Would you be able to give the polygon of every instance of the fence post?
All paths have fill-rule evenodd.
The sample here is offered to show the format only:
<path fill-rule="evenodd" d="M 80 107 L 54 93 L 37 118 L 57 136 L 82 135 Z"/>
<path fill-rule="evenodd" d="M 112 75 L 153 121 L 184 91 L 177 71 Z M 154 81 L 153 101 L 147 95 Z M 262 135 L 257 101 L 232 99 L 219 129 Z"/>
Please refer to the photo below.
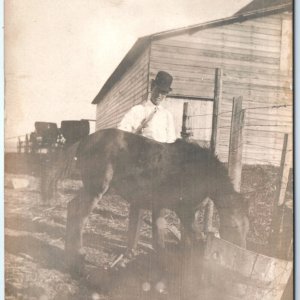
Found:
<path fill-rule="evenodd" d="M 269 248 L 273 251 L 273 255 L 279 255 L 284 257 L 288 253 L 282 253 L 289 251 L 284 251 L 283 230 L 284 224 L 285 204 L 285 195 L 289 178 L 289 174 L 292 162 L 292 155 L 291 151 L 292 147 L 292 138 L 291 134 L 284 134 L 284 138 L 281 159 L 279 174 L 278 178 L 277 191 L 276 197 L 274 201 L 272 218 L 271 229 L 269 240 Z"/>
<path fill-rule="evenodd" d="M 222 81 L 223 73 L 221 68 L 216 68 L 215 73 L 215 77 L 214 98 L 213 108 L 212 125 L 211 146 L 211 151 L 215 154 L 217 154 L 217 150 L 219 135 L 219 131 L 218 127 L 219 123 L 219 115 L 218 117 L 220 105 L 222 97 Z"/>
<path fill-rule="evenodd" d="M 189 117 L 189 104 L 188 102 L 184 102 L 183 107 L 182 125 L 181 137 L 185 140 L 189 140 L 189 139 L 192 134 L 191 130 L 188 123 Z"/>
<path fill-rule="evenodd" d="M 243 137 L 244 115 L 244 111 L 242 108 L 242 102 L 243 98 L 241 96 L 237 98 L 233 98 L 232 117 L 231 124 L 230 137 L 229 150 L 228 165 L 228 169 L 229 175 L 233 183 L 234 187 L 237 192 L 240 192 L 241 184 L 242 165 Z"/>
<path fill-rule="evenodd" d="M 279 206 L 283 204 L 284 204 L 286 188 L 288 183 L 289 173 L 291 167 L 292 159 L 292 151 L 291 153 L 292 145 L 292 138 L 291 134 L 290 134 L 285 133 L 284 136 L 283 148 L 282 152 L 280 168 L 279 179 L 279 188 L 277 192 L 277 205 Z"/>
<path fill-rule="evenodd" d="M 26 154 L 29 152 L 29 141 L 28 136 L 26 133 L 25 142 L 25 146 L 24 150 Z"/>
<path fill-rule="evenodd" d="M 215 75 L 214 98 L 213 108 L 212 125 L 212 133 L 211 138 L 210 147 L 212 154 L 217 154 L 217 150 L 219 134 L 219 128 L 218 130 L 219 120 L 219 110 L 221 101 L 222 93 L 222 79 L 223 73 L 221 68 L 215 68 Z M 213 231 L 213 223 L 214 205 L 211 199 L 208 200 L 205 206 L 204 219 L 204 232 L 209 233 Z"/>

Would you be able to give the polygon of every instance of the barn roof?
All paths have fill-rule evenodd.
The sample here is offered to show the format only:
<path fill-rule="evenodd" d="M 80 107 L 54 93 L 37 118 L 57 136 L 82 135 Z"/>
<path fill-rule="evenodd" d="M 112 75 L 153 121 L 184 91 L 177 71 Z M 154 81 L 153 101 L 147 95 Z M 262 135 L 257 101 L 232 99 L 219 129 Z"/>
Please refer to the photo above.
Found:
<path fill-rule="evenodd" d="M 200 30 L 231 24 L 237 22 L 241 22 L 246 20 L 265 16 L 292 10 L 293 0 L 254 0 L 230 17 L 215 20 L 190 26 L 180 28 L 161 32 L 145 36 L 138 39 L 123 59 L 115 70 L 107 80 L 91 104 L 96 104 L 100 102 L 107 93 L 112 87 L 122 76 L 126 71 L 136 60 L 150 44 L 152 40 L 155 40 L 169 37 L 185 33 L 192 33 Z"/>
<path fill-rule="evenodd" d="M 284 5 L 292 5 L 293 0 L 254 0 L 248 4 L 235 13 L 235 15 L 252 12 L 258 11 L 262 9 L 269 8 L 273 8 Z"/>

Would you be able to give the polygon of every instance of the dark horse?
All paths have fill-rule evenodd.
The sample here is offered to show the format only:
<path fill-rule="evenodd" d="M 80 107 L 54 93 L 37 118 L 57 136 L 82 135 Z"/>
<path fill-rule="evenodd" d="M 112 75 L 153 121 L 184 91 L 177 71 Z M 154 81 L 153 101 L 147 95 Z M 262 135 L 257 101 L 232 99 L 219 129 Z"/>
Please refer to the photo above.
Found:
<path fill-rule="evenodd" d="M 153 236 L 154 248 L 164 248 L 164 242 L 160 231 L 159 220 L 161 210 L 167 208 L 176 212 L 183 226 L 184 237 L 190 238 L 193 232 L 192 227 L 196 211 L 202 200 L 208 197 L 213 200 L 220 217 L 220 233 L 221 237 L 245 248 L 248 228 L 248 221 L 244 202 L 240 194 L 235 191 L 228 175 L 228 171 L 216 156 L 212 155 L 209 149 L 204 149 L 195 144 L 179 140 L 171 144 L 161 143 L 130 133 L 115 129 L 106 129 L 97 132 L 74 144 L 65 154 L 64 160 L 55 164 L 49 174 L 48 181 L 48 194 L 50 198 L 53 185 L 67 168 L 73 163 L 75 158 L 80 170 L 83 188 L 79 194 L 68 203 L 65 252 L 70 264 L 76 264 L 81 255 L 82 241 L 82 231 L 89 215 L 97 203 L 110 187 L 114 187 L 118 194 L 128 201 L 130 205 L 128 236 L 128 249 L 134 248 L 136 242 L 139 214 L 141 209 L 152 209 Z"/>

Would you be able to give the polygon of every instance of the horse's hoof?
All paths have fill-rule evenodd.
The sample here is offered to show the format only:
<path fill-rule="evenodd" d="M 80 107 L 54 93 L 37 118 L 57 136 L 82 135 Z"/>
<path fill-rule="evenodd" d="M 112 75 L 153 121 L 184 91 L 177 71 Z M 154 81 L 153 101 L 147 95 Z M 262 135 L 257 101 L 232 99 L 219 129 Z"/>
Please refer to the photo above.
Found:
<path fill-rule="evenodd" d="M 71 276 L 75 278 L 79 278 L 83 276 L 85 276 L 85 267 L 84 269 L 85 261 L 85 255 L 78 254 L 76 255 L 66 255 L 66 267 L 67 271 L 71 274 Z"/>
<path fill-rule="evenodd" d="M 130 260 L 137 256 L 138 256 L 139 253 L 138 250 L 134 249 L 127 249 L 125 253 L 124 252 L 124 257 Z"/>

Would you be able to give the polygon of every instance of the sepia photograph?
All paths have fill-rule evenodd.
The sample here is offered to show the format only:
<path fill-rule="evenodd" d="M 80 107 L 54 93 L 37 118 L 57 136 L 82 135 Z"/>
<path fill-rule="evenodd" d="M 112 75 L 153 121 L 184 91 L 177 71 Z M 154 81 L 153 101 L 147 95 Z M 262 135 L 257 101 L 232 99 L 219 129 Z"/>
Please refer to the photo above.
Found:
<path fill-rule="evenodd" d="M 294 0 L 143 0 L 4 0 L 4 11 L 4 292 L 6 300 L 294 300 L 294 84 L 293 80 L 294 46 Z"/>

